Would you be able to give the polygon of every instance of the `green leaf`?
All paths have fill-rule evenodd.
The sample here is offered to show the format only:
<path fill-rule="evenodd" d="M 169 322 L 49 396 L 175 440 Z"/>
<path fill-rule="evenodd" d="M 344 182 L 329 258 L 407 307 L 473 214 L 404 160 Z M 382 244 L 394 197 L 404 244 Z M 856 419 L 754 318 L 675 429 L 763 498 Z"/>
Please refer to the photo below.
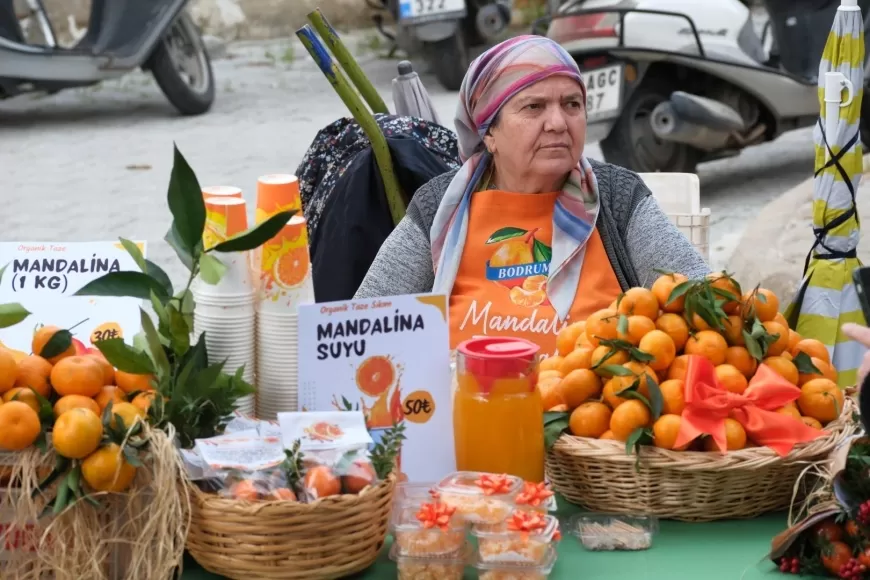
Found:
<path fill-rule="evenodd" d="M 187 250 L 183 245 L 178 231 L 174 224 L 173 224 L 164 237 L 164 241 L 173 249 L 180 260 L 186 268 L 190 271 L 194 269 L 195 256 L 199 256 L 202 252 L 202 243 L 200 242 L 199 246 L 192 251 Z"/>
<path fill-rule="evenodd" d="M 207 367 L 198 373 L 194 378 L 197 387 L 202 389 L 210 387 L 216 383 L 224 368 L 224 362 L 219 362 Z"/>
<path fill-rule="evenodd" d="M 629 325 L 628 321 L 628 317 L 623 314 L 622 313 L 619 317 L 617 325 L 617 330 L 618 334 L 622 335 L 626 335 L 628 333 Z"/>
<path fill-rule="evenodd" d="M 53 423 L 55 419 L 51 402 L 37 391 L 35 389 L 31 388 L 38 402 L 39 406 L 38 414 L 41 424 L 45 427 L 50 427 Z"/>
<path fill-rule="evenodd" d="M 653 419 L 658 419 L 661 415 L 663 407 L 663 397 L 658 384 L 650 375 L 646 374 L 645 375 L 648 391 L 650 395 L 650 401 L 649 399 L 651 414 L 652 412 Z"/>
<path fill-rule="evenodd" d="M 650 400 L 645 396 L 641 393 L 636 390 L 637 384 L 622 390 L 615 394 L 620 397 L 628 399 L 635 399 L 639 400 L 650 410 L 652 406 Z"/>
<path fill-rule="evenodd" d="M 619 365 L 606 365 L 599 368 L 602 372 L 605 372 L 612 376 L 632 376 L 635 374 L 631 370 L 623 366 Z"/>
<path fill-rule="evenodd" d="M 793 358 L 793 362 L 797 368 L 800 374 L 811 374 L 822 375 L 823 373 L 813 363 L 810 356 L 805 352 L 801 351 Z"/>
<path fill-rule="evenodd" d="M 570 415 L 564 412 L 546 412 L 544 415 L 544 429 L 545 447 L 548 451 L 568 428 Z"/>
<path fill-rule="evenodd" d="M 630 357 L 640 362 L 649 362 L 654 360 L 654 356 L 641 350 L 637 348 L 630 348 L 629 353 Z"/>
<path fill-rule="evenodd" d="M 155 279 L 145 273 L 129 271 L 119 271 L 106 274 L 86 284 L 75 293 L 76 296 L 96 296 L 131 297 L 143 300 L 150 300 L 152 292 L 162 299 L 169 299 L 165 288 Z"/>
<path fill-rule="evenodd" d="M 691 280 L 689 280 L 679 284 L 673 289 L 668 298 L 666 304 L 670 304 L 677 300 L 691 290 L 695 286 L 696 282 Z"/>
<path fill-rule="evenodd" d="M 506 227 L 500 229 L 493 233 L 485 243 L 490 244 L 496 243 L 519 237 L 528 233 L 528 231 L 520 228 L 512 227 Z"/>
<path fill-rule="evenodd" d="M 156 367 L 158 377 L 162 377 L 166 375 L 170 372 L 170 363 L 163 348 L 160 338 L 152 321 L 145 311 L 140 308 L 140 322 L 147 341 L 150 358 L 154 363 Z"/>
<path fill-rule="evenodd" d="M 144 273 L 146 270 L 145 258 L 138 246 L 133 242 L 122 237 L 119 240 L 122 246 L 133 259 L 140 271 Z"/>
<path fill-rule="evenodd" d="M 171 281 L 167 273 L 155 263 L 146 259 L 145 262 L 145 273 L 153 278 L 165 291 L 167 296 L 172 296 L 174 292 L 174 289 Z"/>
<path fill-rule="evenodd" d="M 764 359 L 762 347 L 756 339 L 750 333 L 743 329 L 742 333 L 746 347 L 751 356 L 760 362 Z"/>
<path fill-rule="evenodd" d="M 10 303 L 8 304 L 0 304 L 0 328 L 7 328 L 16 325 L 28 317 L 31 313 L 20 304 L 18 303 Z"/>
<path fill-rule="evenodd" d="M 135 450 L 127 446 L 124 446 L 123 451 L 124 457 L 127 463 L 134 467 L 141 467 L 142 463 L 137 454 Z"/>
<path fill-rule="evenodd" d="M 222 262 L 211 254 L 205 253 L 200 257 L 200 275 L 203 281 L 210 285 L 214 285 L 218 284 L 223 276 L 226 272 L 227 268 Z"/>
<path fill-rule="evenodd" d="M 169 319 L 170 345 L 173 351 L 178 355 L 184 355 L 190 348 L 190 335 L 193 329 L 189 327 L 184 315 L 173 306 L 171 304 L 167 311 Z"/>
<path fill-rule="evenodd" d="M 67 351 L 72 344 L 73 335 L 68 329 L 61 329 L 54 333 L 44 346 L 40 353 L 34 353 L 46 359 L 50 359 Z"/>
<path fill-rule="evenodd" d="M 201 244 L 206 220 L 206 210 L 201 187 L 194 172 L 176 146 L 174 146 L 174 161 L 169 184 L 167 199 L 170 211 L 173 217 L 173 227 L 177 233 L 182 248 L 192 255 L 196 257 L 196 247 Z"/>
<path fill-rule="evenodd" d="M 125 343 L 123 339 L 118 338 L 116 339 L 107 339 L 96 343 L 96 346 L 106 358 L 110 364 L 122 371 L 133 374 L 155 374 L 154 364 L 146 353 L 135 349 Z"/>
<path fill-rule="evenodd" d="M 238 234 L 216 245 L 212 250 L 223 253 L 239 252 L 252 250 L 257 248 L 276 236 L 297 211 L 293 210 L 278 213 L 256 226 Z"/>
<path fill-rule="evenodd" d="M 552 259 L 552 249 L 536 239 L 533 244 L 533 253 L 534 261 L 538 263 L 550 263 Z"/>
<path fill-rule="evenodd" d="M 632 432 L 627 439 L 625 445 L 625 451 L 627 455 L 631 455 L 640 445 L 646 434 L 645 428 L 639 427 Z"/>

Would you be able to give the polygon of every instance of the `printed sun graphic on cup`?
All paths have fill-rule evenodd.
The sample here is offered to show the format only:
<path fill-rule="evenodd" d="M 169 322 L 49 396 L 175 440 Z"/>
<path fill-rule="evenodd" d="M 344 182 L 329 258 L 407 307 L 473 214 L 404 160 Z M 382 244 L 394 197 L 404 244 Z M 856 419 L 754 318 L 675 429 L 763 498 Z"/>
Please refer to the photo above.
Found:
<path fill-rule="evenodd" d="M 344 434 L 341 428 L 337 425 L 323 421 L 322 421 L 305 428 L 304 431 L 307 437 L 315 441 L 322 441 L 324 442 L 333 441 L 339 438 Z"/>
<path fill-rule="evenodd" d="M 546 288 L 552 249 L 536 238 L 537 228 L 530 231 L 514 227 L 505 227 L 494 232 L 485 243 L 489 245 L 499 244 L 486 265 L 486 278 L 509 289 L 509 297 L 515 305 L 532 308 L 549 303 Z"/>
<path fill-rule="evenodd" d="M 220 214 L 213 212 L 207 212 L 205 226 L 203 232 L 203 245 L 205 249 L 209 249 L 226 240 L 222 232 L 226 232 L 226 217 Z"/>

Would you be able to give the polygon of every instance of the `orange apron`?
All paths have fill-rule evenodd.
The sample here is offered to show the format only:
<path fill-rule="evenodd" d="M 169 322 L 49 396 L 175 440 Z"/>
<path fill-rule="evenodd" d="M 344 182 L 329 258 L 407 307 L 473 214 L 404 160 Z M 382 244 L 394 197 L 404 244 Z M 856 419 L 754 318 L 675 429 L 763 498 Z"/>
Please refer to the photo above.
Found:
<path fill-rule="evenodd" d="M 556 337 L 562 327 L 574 321 L 584 320 L 595 311 L 605 308 L 622 292 L 596 227 L 588 241 L 577 292 L 567 320 L 561 321 L 547 298 L 546 285 L 551 256 L 553 210 L 558 193 L 524 194 L 493 190 L 474 192 L 470 203 L 466 241 L 450 300 L 450 330 L 451 348 L 455 348 L 460 342 L 478 335 L 522 337 L 538 344 L 543 355 L 556 354 Z"/>

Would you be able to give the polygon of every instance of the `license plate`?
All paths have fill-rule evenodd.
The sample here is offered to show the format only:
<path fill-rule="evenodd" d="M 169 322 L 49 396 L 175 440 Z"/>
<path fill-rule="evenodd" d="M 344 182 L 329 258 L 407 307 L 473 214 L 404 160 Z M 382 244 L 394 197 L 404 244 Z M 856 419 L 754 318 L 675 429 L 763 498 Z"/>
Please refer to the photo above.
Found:
<path fill-rule="evenodd" d="M 403 20 L 414 19 L 412 20 L 425 19 L 451 13 L 464 13 L 466 9 L 466 4 L 465 0 L 401 0 L 399 16 Z"/>
<path fill-rule="evenodd" d="M 582 76 L 587 90 L 587 118 L 599 119 L 618 116 L 621 106 L 623 79 L 623 65 L 615 65 L 583 72 Z"/>

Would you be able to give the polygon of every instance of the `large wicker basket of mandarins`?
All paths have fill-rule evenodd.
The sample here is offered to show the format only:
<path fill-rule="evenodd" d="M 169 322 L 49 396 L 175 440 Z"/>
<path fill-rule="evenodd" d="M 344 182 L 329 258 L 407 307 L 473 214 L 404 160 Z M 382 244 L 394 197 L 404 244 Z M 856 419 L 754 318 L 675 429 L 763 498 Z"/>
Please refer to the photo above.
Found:
<path fill-rule="evenodd" d="M 838 377 L 825 346 L 816 340 L 799 336 L 779 311 L 779 300 L 773 292 L 759 287 L 746 292 L 724 271 L 695 281 L 678 274 L 663 274 L 650 289 L 630 288 L 606 309 L 593 313 L 587 320 L 564 327 L 558 337 L 558 355 L 541 361 L 538 385 L 544 401 L 547 444 L 547 474 L 556 489 L 570 501 L 597 512 L 636 513 L 688 521 L 746 518 L 789 507 L 793 497 L 801 495 L 800 474 L 811 465 L 827 461 L 835 446 L 859 429 L 853 419 L 855 404 L 837 384 Z M 788 431 L 791 442 L 777 439 L 777 429 Z"/>
<path fill-rule="evenodd" d="M 401 424 L 386 431 L 372 452 L 352 456 L 343 452 L 340 461 L 334 462 L 300 452 L 298 439 L 283 464 L 272 470 L 238 474 L 225 478 L 218 488 L 189 484 L 191 502 L 191 522 L 186 548 L 199 564 L 209 571 L 231 579 L 254 579 L 311 580 L 341 578 L 363 571 L 375 562 L 385 542 L 397 479 L 395 467 L 404 429 Z"/>

